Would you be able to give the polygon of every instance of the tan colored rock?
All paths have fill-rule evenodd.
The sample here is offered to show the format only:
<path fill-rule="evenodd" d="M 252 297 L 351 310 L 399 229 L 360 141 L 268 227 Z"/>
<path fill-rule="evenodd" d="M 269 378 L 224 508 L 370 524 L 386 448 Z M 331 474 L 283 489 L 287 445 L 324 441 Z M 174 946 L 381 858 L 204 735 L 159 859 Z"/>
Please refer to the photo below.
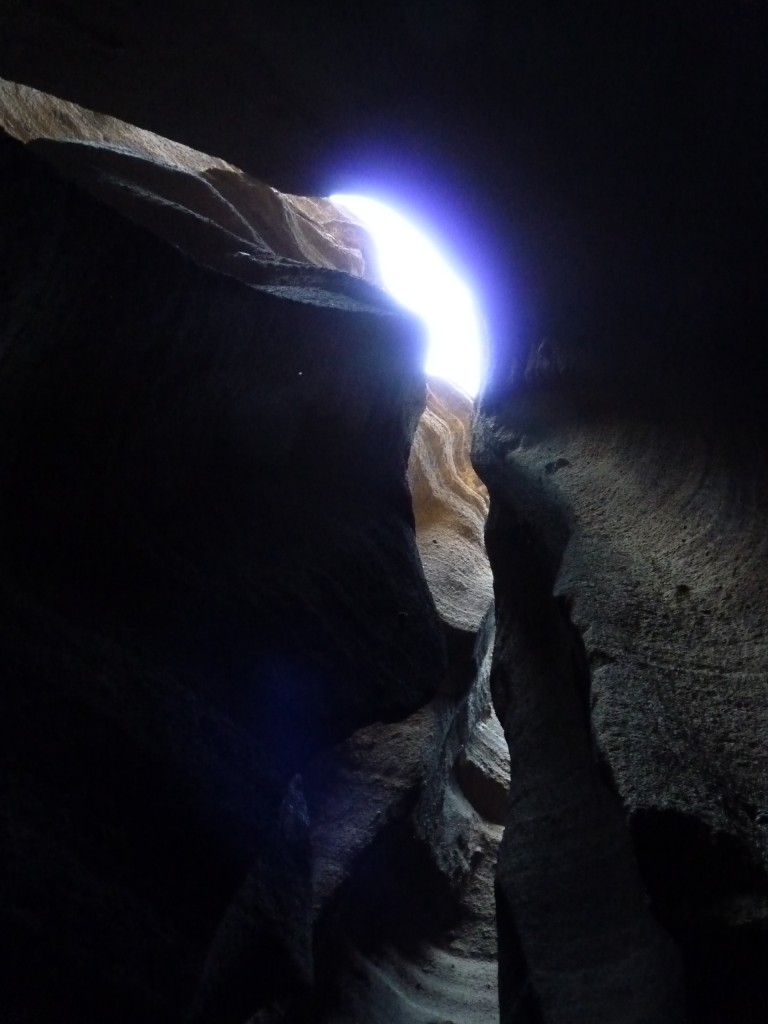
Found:
<path fill-rule="evenodd" d="M 379 283 L 371 236 L 361 223 L 352 223 L 327 199 L 286 195 L 251 177 L 229 163 L 120 120 L 20 84 L 0 79 L 0 126 L 12 136 L 34 148 L 89 191 L 185 251 L 198 260 L 258 286 L 263 284 L 263 274 L 253 274 L 265 266 L 275 269 L 298 263 L 342 272 Z"/>
<path fill-rule="evenodd" d="M 440 614 L 450 625 L 463 630 L 476 631 L 493 598 L 492 577 L 484 545 L 483 535 L 488 509 L 487 490 L 475 473 L 470 462 L 470 439 L 473 406 L 469 397 L 447 381 L 430 377 L 427 390 L 427 407 L 421 418 L 412 447 L 409 465 L 409 478 L 413 499 L 417 542 L 426 576 Z"/>

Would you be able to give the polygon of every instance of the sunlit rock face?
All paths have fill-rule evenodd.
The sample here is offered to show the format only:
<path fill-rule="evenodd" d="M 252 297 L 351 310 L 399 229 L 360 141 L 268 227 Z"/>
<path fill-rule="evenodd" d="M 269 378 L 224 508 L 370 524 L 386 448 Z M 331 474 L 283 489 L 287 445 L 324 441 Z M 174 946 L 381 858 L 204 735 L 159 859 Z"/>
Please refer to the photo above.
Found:
<path fill-rule="evenodd" d="M 432 377 L 428 384 L 426 409 L 419 422 L 409 460 L 409 481 L 413 498 L 417 543 L 427 579 L 441 617 L 453 628 L 476 632 L 492 601 L 492 579 L 483 539 L 488 503 L 487 492 L 471 465 L 470 452 L 473 407 L 470 399 L 451 383 Z"/>
<path fill-rule="evenodd" d="M 114 207 L 206 265 L 260 288 L 307 290 L 306 266 L 337 270 L 378 283 L 375 258 L 368 233 L 362 225 L 342 220 L 336 207 L 327 200 L 285 195 L 223 161 L 116 119 L 16 83 L 0 81 L 0 127 L 34 149 L 96 197 Z M 346 287 L 343 278 L 331 284 L 330 278 L 319 290 L 337 291 Z M 313 284 L 323 276 L 314 274 Z"/>
<path fill-rule="evenodd" d="M 429 586 L 443 621 L 457 629 L 475 632 L 494 597 L 492 580 L 483 541 L 483 531 L 487 514 L 487 493 L 472 467 L 469 456 L 472 424 L 472 401 L 451 383 L 432 377 L 427 388 L 427 407 L 419 423 L 411 452 L 409 476 L 416 520 L 416 539 Z"/>

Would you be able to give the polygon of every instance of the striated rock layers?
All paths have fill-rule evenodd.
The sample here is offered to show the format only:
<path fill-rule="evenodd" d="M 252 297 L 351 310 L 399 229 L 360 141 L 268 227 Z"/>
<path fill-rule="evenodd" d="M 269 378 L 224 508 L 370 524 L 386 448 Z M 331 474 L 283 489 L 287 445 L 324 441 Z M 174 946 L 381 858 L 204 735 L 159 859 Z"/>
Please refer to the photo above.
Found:
<path fill-rule="evenodd" d="M 454 629 L 476 632 L 493 598 L 492 579 L 483 537 L 488 508 L 487 492 L 471 465 L 470 452 L 473 408 L 471 400 L 448 382 L 433 377 L 428 381 L 426 409 L 419 422 L 409 460 L 409 482 L 413 498 L 417 543 L 427 579 L 441 617 Z"/>
<path fill-rule="evenodd" d="M 206 265 L 264 289 L 295 288 L 300 302 L 312 287 L 334 292 L 346 288 L 346 279 L 318 273 L 319 267 L 379 282 L 370 236 L 363 226 L 341 217 L 337 208 L 326 199 L 286 195 L 253 178 L 228 163 L 129 124 L 19 84 L 0 80 L 0 124 L 9 134 L 26 143 L 95 196 L 108 203 Z M 307 264 L 316 269 L 307 277 Z"/>

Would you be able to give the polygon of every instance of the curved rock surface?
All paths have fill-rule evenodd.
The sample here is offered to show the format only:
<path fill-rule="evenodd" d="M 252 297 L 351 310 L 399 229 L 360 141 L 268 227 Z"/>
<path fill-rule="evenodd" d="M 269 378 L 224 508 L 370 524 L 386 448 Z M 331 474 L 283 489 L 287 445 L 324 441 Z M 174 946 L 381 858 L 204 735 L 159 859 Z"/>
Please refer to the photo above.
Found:
<path fill-rule="evenodd" d="M 473 407 L 471 399 L 447 381 L 430 377 L 427 390 L 427 405 L 418 425 L 409 460 L 409 481 L 413 498 L 417 543 L 427 579 L 441 617 L 453 628 L 476 632 L 493 599 L 492 578 L 484 545 L 483 533 L 488 509 L 487 492 L 471 465 L 470 454 Z"/>
<path fill-rule="evenodd" d="M 491 724 L 488 687 L 494 623 L 489 616 L 478 637 L 476 677 L 464 698 L 440 697 L 421 713 L 394 728 L 394 742 L 379 731 L 380 744 L 369 745 L 359 765 L 363 770 L 359 783 L 337 789 L 332 802 L 338 811 L 329 833 L 338 851 L 340 838 L 355 830 L 357 821 L 375 821 L 378 828 L 339 891 L 330 913 L 320 921 L 320 935 L 336 935 L 331 944 L 342 967 L 333 986 L 332 1006 L 321 1019 L 329 1024 L 346 1024 L 363 1019 L 383 1023 L 394 1020 L 412 1024 L 438 1020 L 450 1024 L 480 1024 L 496 1013 L 496 931 L 494 915 L 494 865 L 502 830 L 480 800 L 469 801 L 486 787 L 501 787 L 508 778 L 504 757 L 488 755 L 486 739 Z M 469 751 L 485 751 L 480 772 L 466 792 L 456 767 Z M 360 807 L 350 806 L 350 794 L 364 793 L 366 802 Z M 400 796 L 382 803 L 400 782 Z"/>
<path fill-rule="evenodd" d="M 350 291 L 347 274 L 379 282 L 369 233 L 362 225 L 351 221 L 326 199 L 286 195 L 251 177 L 228 163 L 119 120 L 19 84 L 0 80 L 0 126 L 20 141 L 29 144 L 62 171 L 96 196 L 205 264 L 259 287 L 296 287 L 299 300 L 309 285 L 306 266 L 345 271 L 343 278 L 326 276 L 319 287 L 317 301 L 324 291 Z"/>
<path fill-rule="evenodd" d="M 491 493 L 488 542 L 500 611 L 494 693 L 512 751 L 512 804 L 499 865 L 499 880 L 512 899 L 532 900 L 539 871 L 527 861 L 537 840 L 524 832 L 542 818 L 575 840 L 577 819 L 585 829 L 583 855 L 596 865 L 598 828 L 585 809 L 574 811 L 579 799 L 602 802 L 605 826 L 614 814 L 610 847 L 627 849 L 631 838 L 655 912 L 681 948 L 691 1018 L 697 1020 L 746 1019 L 767 995 L 755 991 L 754 960 L 766 949 L 766 837 L 761 809 L 767 797 L 766 651 L 759 622 L 765 588 L 765 545 L 761 523 L 768 506 L 765 468 L 759 457 L 762 413 L 745 401 L 737 411 L 712 385 L 685 391 L 686 379 L 669 360 L 659 378 L 647 373 L 641 394 L 615 355 L 597 376 L 547 359 L 545 366 L 530 362 L 508 399 L 481 415 L 475 438 L 475 461 Z M 609 885 L 606 865 L 583 877 L 582 906 L 550 903 L 554 870 L 541 870 L 539 916 L 525 925 L 526 913 L 518 906 L 515 914 L 525 955 L 542 964 L 537 935 L 571 934 L 568 914 L 582 917 Z M 593 977 L 591 993 L 574 994 L 559 975 L 556 986 L 567 1002 L 560 1012 L 549 1002 L 548 982 L 531 973 L 550 1020 L 589 1020 L 606 1012 L 590 1004 L 601 984 Z M 611 899 L 621 909 L 615 928 L 628 928 L 639 882 L 625 875 Z M 588 927 L 580 931 L 578 971 L 590 971 Z M 627 830 L 609 806 L 618 794 L 630 817 Z M 633 1011 L 627 1003 L 628 1020 L 643 1020 L 648 998 Z M 528 745 L 536 721 L 541 732 L 538 749 Z M 569 791 L 576 804 L 558 825 Z M 514 779 L 528 779 L 524 795 L 516 796 Z M 667 1008 L 652 1019 L 681 1019 Z M 543 746 L 558 738 L 540 765 Z M 558 786 L 556 806 L 548 806 L 553 786 Z M 614 982 L 605 981 L 608 1006 Z"/>

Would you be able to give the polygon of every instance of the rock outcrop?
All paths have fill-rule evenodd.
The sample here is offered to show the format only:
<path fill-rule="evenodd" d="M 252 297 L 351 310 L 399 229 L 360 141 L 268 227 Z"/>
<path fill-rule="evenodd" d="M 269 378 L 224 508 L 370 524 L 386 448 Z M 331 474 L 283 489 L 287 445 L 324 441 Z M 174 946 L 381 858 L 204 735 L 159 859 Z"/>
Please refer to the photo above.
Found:
<path fill-rule="evenodd" d="M 342 216 L 328 199 L 285 195 L 223 161 L 119 120 L 18 84 L 0 80 L 0 127 L 28 145 L 97 198 L 104 201 L 206 265 L 260 288 L 296 287 L 299 299 L 313 286 L 319 293 L 346 288 L 346 274 L 379 282 L 370 236 L 362 225 Z M 306 275 L 307 266 L 345 272 L 334 284 L 330 273 L 319 287 L 320 274 Z"/>
<path fill-rule="evenodd" d="M 416 550 L 405 474 L 410 439 L 424 403 L 421 332 L 366 283 L 366 302 L 308 287 L 304 301 L 288 302 L 209 269 L 75 188 L 17 142 L 3 140 L 3 294 L 2 461 L 4 743 L 11 774 L 4 807 L 4 857 L 10 881 L 3 910 L 14 948 L 2 985 L 5 1012 L 86 1019 L 168 1021 L 193 1003 L 197 977 L 206 978 L 199 1019 L 222 1021 L 304 991 L 310 968 L 306 940 L 313 904 L 282 860 L 307 873 L 304 773 L 320 751 L 365 723 L 402 717 L 431 698 L 443 674 L 443 639 Z M 255 973 L 238 963 L 249 950 L 270 949 Z M 288 944 L 282 953 L 273 943 L 278 932 Z"/>
<path fill-rule="evenodd" d="M 405 974 L 424 1007 L 439 996 L 446 1021 L 478 1020 L 496 1004 L 492 866 L 501 826 L 485 805 L 503 799 L 506 764 L 490 704 L 490 573 L 482 545 L 485 492 L 469 466 L 469 402 L 448 386 L 431 382 L 426 419 L 422 337 L 416 324 L 369 283 L 309 262 L 316 252 L 293 222 L 269 216 L 286 198 L 213 161 L 240 207 L 208 186 L 208 158 L 111 120 L 68 107 L 68 140 L 57 135 L 62 105 L 6 84 L 4 117 L 18 139 L 3 137 L 4 262 L 9 303 L 4 307 L 2 574 L 6 746 L 10 768 L 4 843 L 11 883 L 3 908 L 14 949 L 0 992 L 5 1013 L 53 1018 L 216 1021 L 385 1018 L 394 1002 L 403 1021 L 411 1011 Z M 278 230 L 304 262 L 257 254 L 258 274 L 231 272 L 236 246 L 262 247 Z M 433 539 L 465 556 L 450 575 L 429 555 Z M 416 533 L 405 479 L 413 430 L 410 476 L 417 479 Z M 462 636 L 464 659 L 445 668 L 454 633 Z M 320 218 L 331 204 L 297 199 L 294 203 Z M 348 256 L 325 236 L 337 265 Z M 360 907 L 378 908 L 383 916 L 367 921 Z"/>
<path fill-rule="evenodd" d="M 311 772 L 310 801 L 312 808 L 319 935 L 344 968 L 335 972 L 326 953 L 327 1024 L 351 1024 L 362 1019 L 381 1024 L 393 1019 L 410 1024 L 438 1019 L 455 1024 L 480 1024 L 496 1013 L 496 954 L 493 874 L 509 778 L 509 760 L 498 720 L 491 706 L 489 680 L 494 631 L 489 567 L 482 540 L 487 498 L 469 462 L 471 402 L 445 381 L 429 380 L 426 407 L 415 433 L 409 464 L 418 549 L 444 631 L 449 667 L 434 701 L 401 723 L 367 727 L 321 758 Z M 444 561 L 432 552 L 435 540 L 442 546 Z"/>

